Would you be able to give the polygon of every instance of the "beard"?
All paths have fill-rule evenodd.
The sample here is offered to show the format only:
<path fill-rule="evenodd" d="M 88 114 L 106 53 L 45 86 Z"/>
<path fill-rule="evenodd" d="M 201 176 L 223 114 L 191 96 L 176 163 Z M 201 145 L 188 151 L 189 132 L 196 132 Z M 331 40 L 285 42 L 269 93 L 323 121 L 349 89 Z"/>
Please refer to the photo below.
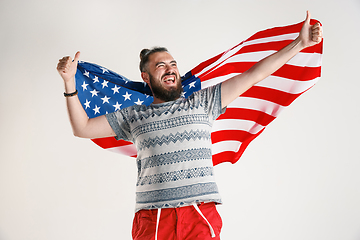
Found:
<path fill-rule="evenodd" d="M 178 99 L 183 91 L 183 87 L 182 86 L 181 81 L 177 75 L 175 74 L 166 74 L 163 76 L 169 75 L 173 75 L 177 78 L 175 79 L 177 83 L 176 86 L 172 87 L 169 89 L 167 89 L 164 87 L 157 81 L 154 78 L 151 74 L 149 74 L 150 78 L 151 89 L 154 96 L 155 97 L 162 100 L 166 102 L 171 101 Z"/>

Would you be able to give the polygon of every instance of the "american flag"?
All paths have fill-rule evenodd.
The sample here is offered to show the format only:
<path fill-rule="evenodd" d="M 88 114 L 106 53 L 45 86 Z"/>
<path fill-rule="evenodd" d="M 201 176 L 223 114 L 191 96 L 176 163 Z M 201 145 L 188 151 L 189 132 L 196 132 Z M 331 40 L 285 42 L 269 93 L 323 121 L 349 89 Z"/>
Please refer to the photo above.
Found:
<path fill-rule="evenodd" d="M 214 165 L 224 162 L 237 162 L 251 141 L 264 131 L 265 127 L 277 117 L 281 111 L 291 104 L 296 98 L 309 89 L 317 82 L 321 74 L 322 42 L 314 46 L 307 48 L 300 52 L 281 68 L 269 77 L 252 87 L 240 96 L 228 106 L 226 112 L 215 121 L 211 134 L 212 141 L 213 161 Z M 184 90 L 183 96 L 188 97 L 193 92 L 217 84 L 245 71 L 257 62 L 284 47 L 297 37 L 303 22 L 294 25 L 272 28 L 258 32 L 246 40 L 226 51 L 208 60 L 201 63 L 182 77 L 182 82 Z M 95 117 L 108 113 L 136 104 L 142 104 L 149 105 L 153 100 L 151 92 L 146 83 L 130 80 L 106 68 L 90 63 L 79 61 L 78 68 L 75 78 L 79 98 L 89 118 Z M 130 142 L 121 140 L 117 141 L 113 136 L 108 138 L 92 139 L 100 147 L 132 157 L 136 157 L 136 147 Z M 317 20 L 312 20 L 310 24 L 315 24 Z"/>

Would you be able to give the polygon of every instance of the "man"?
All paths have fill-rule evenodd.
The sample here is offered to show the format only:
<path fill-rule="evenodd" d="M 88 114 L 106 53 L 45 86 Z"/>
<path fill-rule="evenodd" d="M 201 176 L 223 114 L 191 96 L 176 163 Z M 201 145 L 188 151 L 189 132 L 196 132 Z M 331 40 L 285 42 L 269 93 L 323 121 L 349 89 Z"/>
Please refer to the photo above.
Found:
<path fill-rule="evenodd" d="M 307 17 L 298 37 L 293 42 L 278 52 L 262 60 L 245 72 L 215 86 L 198 91 L 186 99 L 181 97 L 182 90 L 180 74 L 177 67 L 177 63 L 165 48 L 156 48 L 142 51 L 140 65 L 141 77 L 149 86 L 153 94 L 154 100 L 150 106 L 133 106 L 89 120 L 76 94 L 74 78 L 80 53 L 76 53 L 74 61 L 69 57 L 65 57 L 59 61 L 57 68 L 65 84 L 65 93 L 71 125 L 75 136 L 87 138 L 96 138 L 112 136 L 132 142 L 136 145 L 137 151 L 138 179 L 136 189 L 136 212 L 133 225 L 133 238 L 137 240 L 148 239 L 220 239 L 220 233 L 222 222 L 215 205 L 222 202 L 215 182 L 211 157 L 211 127 L 216 118 L 225 111 L 227 105 L 252 86 L 273 73 L 304 48 L 317 44 L 322 41 L 322 30 L 320 24 L 310 25 L 310 12 Z"/>

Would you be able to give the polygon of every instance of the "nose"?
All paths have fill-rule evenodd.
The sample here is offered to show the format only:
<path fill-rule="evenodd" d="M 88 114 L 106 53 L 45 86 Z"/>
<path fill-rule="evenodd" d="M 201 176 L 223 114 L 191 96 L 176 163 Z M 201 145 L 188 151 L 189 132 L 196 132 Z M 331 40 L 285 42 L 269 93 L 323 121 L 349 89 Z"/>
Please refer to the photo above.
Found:
<path fill-rule="evenodd" d="M 176 70 L 175 67 L 170 64 L 167 64 L 166 67 L 166 72 L 165 70 L 166 74 L 176 74 Z"/>

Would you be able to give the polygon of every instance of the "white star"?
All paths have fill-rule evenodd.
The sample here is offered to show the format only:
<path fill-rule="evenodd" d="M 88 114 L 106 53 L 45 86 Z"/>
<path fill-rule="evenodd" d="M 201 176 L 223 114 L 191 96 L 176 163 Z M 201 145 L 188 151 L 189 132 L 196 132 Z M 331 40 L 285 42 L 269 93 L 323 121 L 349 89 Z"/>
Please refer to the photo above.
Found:
<path fill-rule="evenodd" d="M 103 100 L 103 105 L 105 102 L 109 103 L 109 101 L 110 97 L 105 96 L 104 98 L 100 98 Z"/>
<path fill-rule="evenodd" d="M 127 82 L 129 81 L 125 81 L 125 84 L 129 83 Z"/>
<path fill-rule="evenodd" d="M 118 90 L 122 87 L 117 87 L 116 85 L 112 88 L 110 88 L 114 91 L 113 93 L 114 95 L 117 91 L 118 94 L 120 92 Z"/>
<path fill-rule="evenodd" d="M 99 82 L 98 77 L 96 75 L 93 80 L 93 83 Z"/>
<path fill-rule="evenodd" d="M 100 92 L 95 89 L 89 92 L 92 93 L 92 97 L 94 97 L 94 95 L 99 96 L 96 94 Z"/>
<path fill-rule="evenodd" d="M 81 85 L 83 89 L 84 90 L 82 91 L 87 90 L 87 86 L 90 84 L 86 84 L 85 81 L 84 81 L 82 85 Z"/>
<path fill-rule="evenodd" d="M 120 108 L 122 104 L 119 104 L 117 101 L 115 105 L 112 105 L 115 107 L 115 111 L 120 110 Z"/>
<path fill-rule="evenodd" d="M 100 106 L 99 108 L 96 104 L 94 109 L 93 109 L 95 113 L 94 112 L 95 116 L 98 112 L 100 115 L 100 110 L 99 112 Z"/>
<path fill-rule="evenodd" d="M 88 77 L 89 77 L 89 71 L 88 73 L 85 69 L 85 72 L 82 74 L 84 75 Z"/>
<path fill-rule="evenodd" d="M 138 105 L 143 105 L 141 104 L 145 101 L 140 101 L 139 97 L 137 101 L 138 102 L 133 102 Z"/>
<path fill-rule="evenodd" d="M 195 85 L 196 82 L 195 81 L 189 84 L 189 89 L 196 86 Z"/>
<path fill-rule="evenodd" d="M 108 72 L 109 72 L 106 68 L 100 67 L 101 70 L 102 68 L 103 73 Z"/>
<path fill-rule="evenodd" d="M 84 109 L 90 108 L 90 102 L 92 101 L 88 101 L 86 98 L 86 102 L 84 104 L 86 108 Z"/>
<path fill-rule="evenodd" d="M 144 94 L 146 97 L 147 98 L 150 96 L 148 94 Z"/>
<path fill-rule="evenodd" d="M 107 87 L 108 87 L 107 83 L 108 85 L 108 81 L 104 80 L 104 82 L 102 84 L 102 88 Z"/>
<path fill-rule="evenodd" d="M 124 100 L 125 102 L 128 98 L 128 100 L 131 100 L 130 97 L 132 94 L 129 94 L 127 91 L 125 95 L 121 95 L 125 98 Z"/>
<path fill-rule="evenodd" d="M 181 97 L 185 98 L 185 96 L 186 92 L 182 92 L 181 95 Z"/>

